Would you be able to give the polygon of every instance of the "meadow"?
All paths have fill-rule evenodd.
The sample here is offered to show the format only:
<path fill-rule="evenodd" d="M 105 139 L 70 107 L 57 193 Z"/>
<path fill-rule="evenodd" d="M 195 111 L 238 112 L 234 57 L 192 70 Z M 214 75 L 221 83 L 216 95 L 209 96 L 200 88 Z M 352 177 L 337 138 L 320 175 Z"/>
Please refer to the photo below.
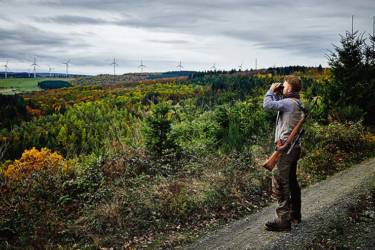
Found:
<path fill-rule="evenodd" d="M 46 80 L 55 80 L 55 78 L 8 78 L 6 79 L 0 79 L 0 94 L 15 94 L 29 92 L 37 91 L 41 91 L 42 89 L 38 87 L 38 82 Z"/>

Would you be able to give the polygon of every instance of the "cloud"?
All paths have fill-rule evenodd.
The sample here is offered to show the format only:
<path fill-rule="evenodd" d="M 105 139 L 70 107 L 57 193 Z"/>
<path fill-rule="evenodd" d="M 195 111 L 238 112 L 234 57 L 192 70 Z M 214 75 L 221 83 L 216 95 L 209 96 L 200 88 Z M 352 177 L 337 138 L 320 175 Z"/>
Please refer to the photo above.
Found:
<path fill-rule="evenodd" d="M 373 1 L 365 0 L 354 2 L 350 0 L 335 1 L 331 0 L 302 1 L 256 0 L 191 0 L 187 1 L 169 0 L 150 1 L 146 0 L 24 0 L 4 1 L 0 0 L 0 7 L 5 14 L 0 17 L 0 57 L 13 58 L 20 61 L 32 58 L 35 53 L 48 63 L 60 64 L 66 58 L 71 58 L 77 69 L 89 65 L 99 70 L 106 67 L 106 60 L 110 62 L 111 56 L 116 56 L 125 68 L 133 71 L 139 63 L 140 58 L 147 58 L 149 69 L 165 69 L 175 66 L 177 58 L 190 65 L 205 65 L 215 62 L 223 67 L 230 68 L 242 61 L 254 61 L 255 56 L 266 66 L 288 63 L 311 65 L 326 62 L 325 54 L 326 50 L 332 48 L 332 43 L 337 43 L 339 39 L 338 34 L 350 28 L 350 15 L 355 14 L 355 29 L 368 32 L 372 29 Z"/>
<path fill-rule="evenodd" d="M 13 44 L 34 45 L 42 46 L 45 45 L 50 45 L 54 46 L 58 45 L 62 45 L 66 43 L 67 39 L 61 37 L 57 37 L 56 35 L 50 33 L 44 32 L 37 28 L 32 26 L 27 25 L 23 25 L 15 29 L 10 29 L 0 28 L 0 41 L 3 43 Z"/>
<path fill-rule="evenodd" d="M 164 40 L 152 39 L 148 39 L 147 41 L 155 43 L 170 44 L 180 44 L 184 45 L 189 43 L 189 41 L 180 39 L 174 39 Z"/>
<path fill-rule="evenodd" d="M 96 18 L 83 16 L 73 15 L 59 15 L 61 16 L 45 17 L 42 18 L 38 17 L 35 19 L 40 22 L 45 22 L 61 24 L 73 25 L 80 24 L 91 24 L 98 25 L 111 23 L 101 18 Z"/>
<path fill-rule="evenodd" d="M 16 59 L 22 61 L 35 55 L 39 55 L 48 58 L 54 58 L 53 54 L 55 50 L 58 50 L 65 47 L 74 48 L 86 48 L 90 46 L 76 35 L 74 40 L 69 34 L 63 35 L 53 32 L 47 32 L 30 25 L 17 25 L 11 29 L 0 28 L 0 42 L 2 45 L 0 48 L 0 57 Z"/>
<path fill-rule="evenodd" d="M 223 32 L 223 35 L 228 36 L 248 42 L 254 43 L 255 46 L 262 49 L 274 49 L 283 50 L 298 54 L 312 55 L 321 54 L 325 53 L 325 48 L 330 45 L 328 41 L 330 41 L 335 34 L 323 32 L 315 33 L 306 33 L 302 31 L 278 32 L 274 32 L 274 34 L 266 32 L 250 30 L 237 31 L 233 30 Z"/>

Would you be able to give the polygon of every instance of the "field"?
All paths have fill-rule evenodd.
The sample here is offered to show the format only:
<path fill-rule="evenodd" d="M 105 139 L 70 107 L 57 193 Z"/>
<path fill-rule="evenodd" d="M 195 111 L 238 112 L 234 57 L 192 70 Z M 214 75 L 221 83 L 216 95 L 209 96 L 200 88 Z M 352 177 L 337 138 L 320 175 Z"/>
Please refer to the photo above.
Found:
<path fill-rule="evenodd" d="M 56 79 L 54 78 L 9 78 L 7 79 L 0 79 L 0 94 L 11 94 L 29 92 L 42 90 L 37 86 L 38 82 L 43 80 Z"/>

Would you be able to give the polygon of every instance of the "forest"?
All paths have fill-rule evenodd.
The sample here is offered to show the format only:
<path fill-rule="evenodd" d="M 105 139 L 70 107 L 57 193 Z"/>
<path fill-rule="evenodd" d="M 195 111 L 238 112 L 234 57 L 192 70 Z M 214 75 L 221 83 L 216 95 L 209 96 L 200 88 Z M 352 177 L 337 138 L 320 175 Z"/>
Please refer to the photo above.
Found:
<path fill-rule="evenodd" d="M 375 69 L 374 36 L 366 38 L 357 32 L 347 32 L 328 58 L 329 68 L 293 66 L 253 72 L 241 71 L 212 71 L 195 73 L 183 79 L 140 81 L 129 83 L 90 84 L 82 82 L 66 88 L 46 90 L 9 96 L 0 95 L 0 191 L 2 195 L 0 202 L 0 248 L 23 248 L 28 245 L 37 248 L 94 248 L 105 247 L 144 248 L 172 248 L 194 240 L 209 229 L 259 210 L 271 201 L 271 176 L 259 166 L 273 150 L 273 135 L 276 113 L 265 112 L 262 105 L 264 95 L 272 83 L 283 81 L 285 75 L 294 74 L 303 80 L 301 100 L 309 108 L 315 99 L 318 104 L 311 109 L 302 143 L 302 157 L 298 164 L 298 177 L 304 188 L 369 157 L 374 156 L 375 142 L 374 117 Z"/>

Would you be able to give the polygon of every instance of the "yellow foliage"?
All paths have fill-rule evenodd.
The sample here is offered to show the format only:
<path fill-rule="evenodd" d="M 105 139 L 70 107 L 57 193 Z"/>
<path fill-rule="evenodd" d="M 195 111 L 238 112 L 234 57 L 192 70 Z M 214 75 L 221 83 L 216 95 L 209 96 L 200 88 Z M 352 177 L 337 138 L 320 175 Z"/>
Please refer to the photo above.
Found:
<path fill-rule="evenodd" d="M 19 180 L 23 178 L 32 174 L 33 172 L 38 171 L 45 169 L 52 169 L 56 170 L 60 169 L 66 171 L 68 167 L 67 163 L 61 155 L 56 152 L 52 152 L 49 148 L 43 148 L 39 150 L 34 147 L 32 149 L 24 151 L 20 159 L 15 161 L 7 166 L 5 171 L 4 176 L 12 180 Z"/>
<path fill-rule="evenodd" d="M 375 134 L 374 134 L 370 132 L 366 132 L 364 135 L 365 142 L 366 141 L 370 143 L 375 143 Z"/>

